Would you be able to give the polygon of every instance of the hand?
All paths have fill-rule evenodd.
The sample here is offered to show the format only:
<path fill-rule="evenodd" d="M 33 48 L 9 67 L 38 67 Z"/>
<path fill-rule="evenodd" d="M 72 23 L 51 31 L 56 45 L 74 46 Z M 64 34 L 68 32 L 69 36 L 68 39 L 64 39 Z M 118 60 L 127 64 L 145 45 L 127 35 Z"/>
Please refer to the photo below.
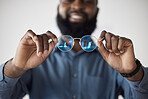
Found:
<path fill-rule="evenodd" d="M 104 31 L 102 31 L 102 32 L 99 39 L 98 38 L 98 42 L 99 50 L 103 57 L 110 66 L 117 70 L 121 73 L 131 73 L 134 69 L 135 71 L 136 66 L 135 59 L 134 51 L 132 41 L 129 39 L 124 37 L 120 37 L 111 33 Z M 106 43 L 104 47 L 104 44 L 102 42 L 104 39 Z"/>
<path fill-rule="evenodd" d="M 37 67 L 39 65 L 47 58 L 54 48 L 56 44 L 58 41 L 56 36 L 52 33 L 48 31 L 48 32 L 45 33 L 47 34 L 37 35 L 31 30 L 28 30 L 27 32 L 21 40 L 16 52 L 16 54 L 13 60 L 12 60 L 15 65 L 16 66 L 25 70 L 26 70 Z M 48 42 L 51 38 L 52 41 L 50 43 Z"/>

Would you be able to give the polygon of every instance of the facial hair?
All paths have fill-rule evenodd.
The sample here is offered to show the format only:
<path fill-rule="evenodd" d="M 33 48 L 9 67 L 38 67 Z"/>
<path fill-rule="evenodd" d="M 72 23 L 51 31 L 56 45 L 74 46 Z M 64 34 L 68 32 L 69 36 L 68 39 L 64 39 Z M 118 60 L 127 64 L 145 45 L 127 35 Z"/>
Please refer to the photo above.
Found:
<path fill-rule="evenodd" d="M 57 13 L 57 17 L 56 18 L 57 24 L 60 30 L 63 35 L 69 35 L 73 37 L 74 38 L 80 38 L 86 35 L 91 35 L 95 29 L 96 28 L 97 18 L 97 14 L 99 13 L 96 13 L 96 14 L 92 19 L 88 20 L 87 14 L 86 17 L 86 21 L 83 23 L 71 23 L 68 19 L 68 14 L 66 19 L 63 19 L 59 13 Z"/>

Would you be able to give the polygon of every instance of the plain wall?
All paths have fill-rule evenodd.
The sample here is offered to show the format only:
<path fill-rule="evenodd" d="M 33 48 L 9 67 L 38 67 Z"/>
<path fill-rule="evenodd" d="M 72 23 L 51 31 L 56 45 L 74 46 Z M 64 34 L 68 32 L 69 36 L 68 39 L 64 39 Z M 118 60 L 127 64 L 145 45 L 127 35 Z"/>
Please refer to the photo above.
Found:
<path fill-rule="evenodd" d="M 56 22 L 55 19 L 57 11 L 57 4 L 58 4 L 60 0 L 0 0 L 0 64 L 4 63 L 5 62 L 11 58 L 14 57 L 16 49 L 22 36 L 25 34 L 28 29 L 31 29 L 38 34 L 43 33 L 44 33 L 48 30 L 53 31 L 51 32 L 55 33 L 57 36 L 61 34 L 56 26 Z M 138 58 L 144 66 L 148 66 L 148 58 L 147 60 L 148 52 L 148 45 L 147 47 L 148 40 L 147 36 L 148 36 L 148 0 L 99 0 L 99 4 L 98 5 L 100 9 L 99 12 L 98 19 L 97 28 L 94 34 L 97 37 L 99 37 L 101 31 L 105 29 L 106 30 L 121 36 L 127 37 L 131 39 L 132 39 L 134 45 L 136 58 Z"/>

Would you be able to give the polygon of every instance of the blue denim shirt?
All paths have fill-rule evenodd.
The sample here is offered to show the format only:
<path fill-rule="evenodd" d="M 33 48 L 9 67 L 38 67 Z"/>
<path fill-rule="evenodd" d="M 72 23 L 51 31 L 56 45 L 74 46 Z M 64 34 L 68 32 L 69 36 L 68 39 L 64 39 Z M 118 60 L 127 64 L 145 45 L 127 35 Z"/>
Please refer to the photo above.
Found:
<path fill-rule="evenodd" d="M 3 69 L 4 65 L 3 63 L 0 67 L 0 99 L 21 99 L 25 94 L 29 94 L 30 98 L 31 99 L 117 99 L 120 94 L 126 99 L 148 99 L 148 71 L 147 69 L 143 67 L 144 72 L 144 76 L 142 80 L 143 81 L 136 82 L 132 82 L 121 76 L 121 74 L 116 70 L 109 66 L 105 60 L 102 57 L 98 50 L 94 50 L 93 52 L 87 52 L 81 51 L 76 53 L 73 51 L 66 52 L 62 52 L 57 49 L 55 49 L 43 63 L 39 66 L 33 69 L 29 70 L 20 77 L 15 79 L 14 78 L 10 78 L 3 74 Z"/>

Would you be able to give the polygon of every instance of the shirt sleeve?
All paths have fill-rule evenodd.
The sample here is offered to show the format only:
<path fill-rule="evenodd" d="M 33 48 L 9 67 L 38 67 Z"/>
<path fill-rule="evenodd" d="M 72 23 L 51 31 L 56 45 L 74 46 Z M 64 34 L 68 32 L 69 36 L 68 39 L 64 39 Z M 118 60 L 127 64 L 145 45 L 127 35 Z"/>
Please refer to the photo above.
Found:
<path fill-rule="evenodd" d="M 140 81 L 134 82 L 127 80 L 131 86 L 132 87 L 137 90 L 138 90 L 142 92 L 145 91 L 143 92 L 148 92 L 148 68 L 144 67 L 142 67 L 143 69 L 144 75 L 142 80 Z"/>
<path fill-rule="evenodd" d="M 142 80 L 140 81 L 134 82 L 130 81 L 125 78 L 129 84 L 131 88 L 132 93 L 134 94 L 134 98 L 132 99 L 148 99 L 148 68 L 142 67 L 144 72 L 144 75 Z"/>
<path fill-rule="evenodd" d="M 27 88 L 26 84 L 21 80 L 23 79 L 22 76 L 17 78 L 10 78 L 5 75 L 3 71 L 3 69 L 6 63 L 1 65 L 0 66 L 0 99 L 20 99 L 22 97 L 26 94 L 26 88 L 27 90 L 26 86 Z M 27 74 L 23 74 L 26 75 L 27 77 Z M 26 80 L 27 82 L 27 79 Z"/>

